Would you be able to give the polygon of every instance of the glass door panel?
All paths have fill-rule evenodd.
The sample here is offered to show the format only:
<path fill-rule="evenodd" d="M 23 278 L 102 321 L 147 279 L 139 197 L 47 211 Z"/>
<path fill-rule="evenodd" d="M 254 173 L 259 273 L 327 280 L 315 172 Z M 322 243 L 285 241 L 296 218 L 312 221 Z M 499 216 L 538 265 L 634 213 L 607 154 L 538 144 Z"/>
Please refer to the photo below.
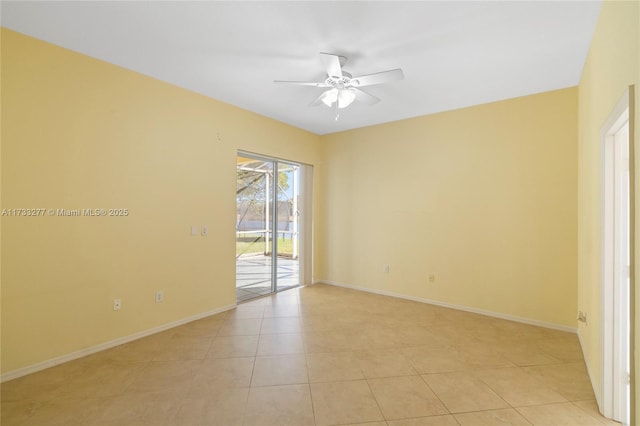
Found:
<path fill-rule="evenodd" d="M 276 273 L 278 291 L 300 285 L 299 261 L 300 241 L 300 210 L 299 206 L 300 196 L 300 166 L 295 164 L 278 162 L 278 174 L 277 197 L 278 201 L 277 212 L 277 227 L 276 234 L 277 250 Z"/>
<path fill-rule="evenodd" d="M 275 291 L 275 283 L 273 279 L 273 258 L 272 254 L 273 242 L 272 238 L 273 220 L 273 179 L 275 166 L 273 162 L 238 156 L 237 161 L 237 176 L 236 199 L 237 214 L 236 221 L 236 287 L 237 301 L 242 301 L 270 293 Z"/>

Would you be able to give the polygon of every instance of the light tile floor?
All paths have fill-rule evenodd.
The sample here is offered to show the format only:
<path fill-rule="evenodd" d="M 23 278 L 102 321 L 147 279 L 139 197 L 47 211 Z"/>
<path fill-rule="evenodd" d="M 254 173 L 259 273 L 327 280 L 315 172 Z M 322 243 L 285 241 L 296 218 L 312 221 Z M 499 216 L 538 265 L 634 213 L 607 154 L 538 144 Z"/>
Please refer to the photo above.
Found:
<path fill-rule="evenodd" d="M 225 425 L 294 425 L 422 426 L 427 425 L 592 425 L 617 424 L 599 416 L 576 335 L 414 302 L 323 285 L 316 285 L 291 290 L 250 302 L 229 311 L 3 384 L 1 388 L 1 425 L 138 425 Z"/>

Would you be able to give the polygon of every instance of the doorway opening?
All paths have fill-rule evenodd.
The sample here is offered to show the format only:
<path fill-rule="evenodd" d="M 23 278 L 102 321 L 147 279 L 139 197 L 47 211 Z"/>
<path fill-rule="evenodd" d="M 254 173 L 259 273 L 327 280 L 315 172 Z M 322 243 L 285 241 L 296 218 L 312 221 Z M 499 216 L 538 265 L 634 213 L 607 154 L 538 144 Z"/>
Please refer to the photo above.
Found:
<path fill-rule="evenodd" d="M 603 376 L 603 415 L 627 425 L 630 420 L 630 291 L 630 199 L 629 110 L 628 96 L 624 96 L 613 111 L 602 130 L 603 162 L 603 279 L 602 286 Z"/>
<path fill-rule="evenodd" d="M 306 280 L 305 243 L 306 201 L 308 197 L 304 189 L 308 166 L 288 161 L 240 152 L 237 157 L 236 215 L 236 301 L 241 302 L 272 293 L 302 285 Z"/>

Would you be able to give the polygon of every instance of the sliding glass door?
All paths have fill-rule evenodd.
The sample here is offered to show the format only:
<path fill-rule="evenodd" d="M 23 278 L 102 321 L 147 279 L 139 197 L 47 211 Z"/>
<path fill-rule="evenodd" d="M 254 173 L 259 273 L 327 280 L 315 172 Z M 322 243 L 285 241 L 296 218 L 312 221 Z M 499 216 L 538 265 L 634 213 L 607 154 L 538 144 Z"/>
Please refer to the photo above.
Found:
<path fill-rule="evenodd" d="M 240 152 L 237 158 L 237 176 L 236 199 L 237 210 L 236 227 L 236 293 L 238 302 L 247 300 L 281 290 L 297 286 L 301 284 L 301 212 L 301 166 L 297 164 Z"/>
<path fill-rule="evenodd" d="M 277 289 L 281 290 L 300 285 L 300 259 L 299 255 L 300 247 L 300 228 L 299 224 L 300 214 L 299 202 L 300 174 L 300 166 L 293 163 L 277 162 L 279 178 L 277 189 L 278 203 L 274 252 L 277 253 L 276 260 L 276 279 Z"/>

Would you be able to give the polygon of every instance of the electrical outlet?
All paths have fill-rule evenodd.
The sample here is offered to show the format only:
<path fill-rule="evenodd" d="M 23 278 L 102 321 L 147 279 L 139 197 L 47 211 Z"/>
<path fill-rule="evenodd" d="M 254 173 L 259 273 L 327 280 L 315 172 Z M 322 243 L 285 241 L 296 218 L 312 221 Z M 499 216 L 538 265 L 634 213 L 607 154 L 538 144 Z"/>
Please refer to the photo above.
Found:
<path fill-rule="evenodd" d="M 156 303 L 160 303 L 163 302 L 164 298 L 164 295 L 162 290 L 160 290 L 156 292 L 155 297 L 155 301 Z"/>
<path fill-rule="evenodd" d="M 121 299 L 114 299 L 113 304 L 113 310 L 116 311 L 120 310 L 122 306 L 122 302 Z"/>
<path fill-rule="evenodd" d="M 201 228 L 201 236 L 207 236 L 208 234 L 208 229 L 206 225 L 202 225 Z"/>
<path fill-rule="evenodd" d="M 577 316 L 577 320 L 586 324 L 587 324 L 587 315 L 585 312 L 579 311 Z"/>

